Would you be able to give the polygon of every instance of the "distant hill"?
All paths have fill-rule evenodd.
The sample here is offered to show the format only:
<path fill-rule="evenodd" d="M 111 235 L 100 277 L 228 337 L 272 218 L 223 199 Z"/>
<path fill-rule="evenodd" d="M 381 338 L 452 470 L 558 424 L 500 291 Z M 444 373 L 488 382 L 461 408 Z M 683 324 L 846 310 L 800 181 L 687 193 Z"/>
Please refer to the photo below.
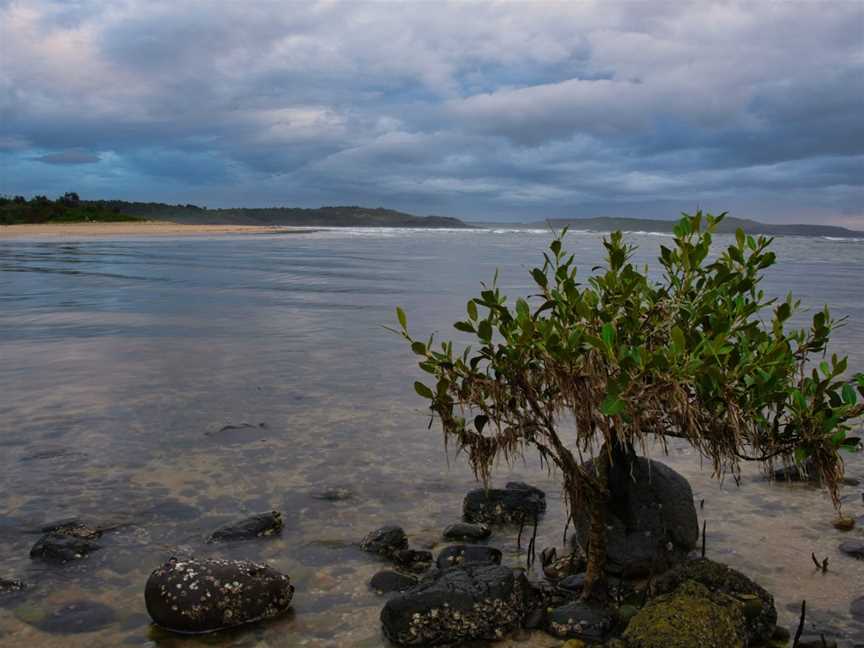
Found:
<path fill-rule="evenodd" d="M 726 217 L 716 230 L 720 233 L 734 233 L 739 227 L 749 234 L 815 236 L 823 236 L 849 238 L 864 237 L 864 232 L 852 230 L 837 226 L 802 224 L 775 224 L 763 223 L 751 220 Z M 615 231 L 613 230 L 671 233 L 677 221 L 608 217 L 596 218 L 552 219 L 529 224 L 533 227 L 546 227 L 550 225 L 557 230 L 567 225 L 572 228 L 593 231 Z"/>
<path fill-rule="evenodd" d="M 385 208 L 367 208 L 359 206 L 326 206 L 312 209 L 287 207 L 210 209 L 189 204 L 183 205 L 119 201 L 91 201 L 96 205 L 128 215 L 151 220 L 164 220 L 177 223 L 200 224 L 294 225 L 299 226 L 458 228 L 470 227 L 459 219 L 440 216 L 427 216 L 423 217 Z"/>

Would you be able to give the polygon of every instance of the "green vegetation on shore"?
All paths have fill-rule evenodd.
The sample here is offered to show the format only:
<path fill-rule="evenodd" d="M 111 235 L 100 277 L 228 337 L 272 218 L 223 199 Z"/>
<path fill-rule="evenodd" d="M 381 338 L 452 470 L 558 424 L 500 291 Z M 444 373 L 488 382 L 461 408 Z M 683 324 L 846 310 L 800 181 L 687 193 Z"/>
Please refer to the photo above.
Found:
<path fill-rule="evenodd" d="M 142 219 L 123 212 L 119 209 L 101 203 L 81 201 L 77 193 L 69 192 L 55 200 L 51 200 L 44 196 L 35 196 L 29 200 L 21 196 L 12 197 L 0 196 L 0 225 L 56 223 L 89 222 L 113 222 L 138 221 Z"/>

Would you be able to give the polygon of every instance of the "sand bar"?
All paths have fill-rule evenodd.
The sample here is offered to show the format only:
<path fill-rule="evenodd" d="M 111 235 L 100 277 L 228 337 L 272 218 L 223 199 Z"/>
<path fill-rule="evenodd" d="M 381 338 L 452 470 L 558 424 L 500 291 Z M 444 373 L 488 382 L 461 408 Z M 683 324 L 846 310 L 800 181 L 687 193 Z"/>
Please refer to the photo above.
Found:
<path fill-rule="evenodd" d="M 142 221 L 138 222 L 95 223 L 56 223 L 9 225 L 0 226 L 0 240 L 5 239 L 44 237 L 49 238 L 61 238 L 116 236 L 184 236 L 234 234 L 293 234 L 310 233 L 317 230 L 303 227 L 216 224 L 206 225 L 172 223 L 164 221 Z"/>

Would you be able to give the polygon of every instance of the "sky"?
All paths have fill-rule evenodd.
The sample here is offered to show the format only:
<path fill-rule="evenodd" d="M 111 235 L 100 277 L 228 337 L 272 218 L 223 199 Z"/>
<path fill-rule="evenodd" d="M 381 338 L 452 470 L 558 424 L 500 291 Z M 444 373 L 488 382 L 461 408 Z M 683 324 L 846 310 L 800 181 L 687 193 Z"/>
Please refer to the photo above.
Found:
<path fill-rule="evenodd" d="M 840 224 L 864 230 L 864 0 L 709 2 L 377 2 L 271 2 L 267 0 L 0 0 L 0 194 L 55 195 L 76 190 L 84 199 L 113 198 L 220 206 L 308 206 L 351 204 L 496 221 L 592 216 L 670 218 L 697 208 L 765 221 Z"/>

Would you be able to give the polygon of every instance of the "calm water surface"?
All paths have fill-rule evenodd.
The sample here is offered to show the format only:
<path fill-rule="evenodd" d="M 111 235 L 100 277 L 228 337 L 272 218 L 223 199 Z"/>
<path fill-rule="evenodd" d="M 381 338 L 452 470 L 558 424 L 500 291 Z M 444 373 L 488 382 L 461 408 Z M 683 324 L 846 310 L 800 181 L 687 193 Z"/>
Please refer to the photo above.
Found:
<path fill-rule="evenodd" d="M 26 595 L 0 603 L 0 646 L 337 646 L 384 647 L 377 618 L 383 601 L 367 590 L 367 581 L 382 565 L 354 546 L 367 531 L 389 522 L 403 525 L 415 546 L 437 547 L 442 527 L 459 519 L 462 495 L 475 485 L 463 459 L 445 456 L 439 430 L 431 430 L 410 385 L 416 377 L 413 355 L 381 325 L 393 324 L 395 304 L 406 308 L 412 332 L 452 334 L 448 324 L 463 316 L 466 301 L 499 267 L 502 286 L 513 295 L 530 292 L 528 272 L 549 240 L 547 232 L 484 231 L 342 230 L 298 235 L 0 242 L 0 577 L 20 577 L 34 585 Z M 864 594 L 864 564 L 842 556 L 836 546 L 844 539 L 864 536 L 864 519 L 847 535 L 831 528 L 832 508 L 824 493 L 806 486 L 766 483 L 755 469 L 747 471 L 742 485 L 716 483 L 689 448 L 676 446 L 665 460 L 690 479 L 708 525 L 708 554 L 746 571 L 775 594 L 782 624 L 794 626 L 801 598 L 807 598 L 812 620 L 846 645 L 864 638 L 864 627 L 850 619 L 849 601 Z M 150 570 L 175 553 L 265 560 L 291 576 L 297 590 L 293 614 L 271 623 L 200 639 L 177 639 L 151 629 L 143 604 L 143 587 Z M 836 334 L 835 351 L 849 355 L 851 367 L 864 368 L 864 242 L 781 237 L 774 245 L 782 262 L 766 278 L 766 291 L 780 296 L 791 290 L 812 308 L 827 302 L 851 323 Z M 102 538 L 105 549 L 67 567 L 45 567 L 27 558 L 39 524 L 76 515 L 94 524 L 124 524 Z M 287 523 L 281 538 L 230 545 L 203 545 L 202 538 L 222 522 L 271 508 L 283 511 Z M 546 489 L 551 506 L 541 526 L 539 546 L 560 544 L 563 519 L 557 482 L 530 459 L 512 469 L 502 466 L 498 479 L 521 478 Z M 112 610 L 91 633 L 61 634 L 37 629 L 56 609 L 80 600 L 100 602 Z M 568 239 L 585 271 L 600 262 L 600 235 L 575 232 Z M 515 550 L 515 529 L 502 529 L 492 539 L 512 565 L 525 561 Z M 639 260 L 652 261 L 664 237 L 634 234 Z M 846 513 L 860 517 L 864 511 L 860 486 L 843 488 Z M 349 488 L 352 498 L 337 503 L 316 498 L 323 490 Z M 846 473 L 864 480 L 862 456 L 849 456 Z M 815 572 L 810 552 L 831 560 L 828 574 Z M 539 633 L 518 645 L 531 648 L 555 644 Z M 245 423 L 252 427 L 220 433 L 221 428 Z"/>

